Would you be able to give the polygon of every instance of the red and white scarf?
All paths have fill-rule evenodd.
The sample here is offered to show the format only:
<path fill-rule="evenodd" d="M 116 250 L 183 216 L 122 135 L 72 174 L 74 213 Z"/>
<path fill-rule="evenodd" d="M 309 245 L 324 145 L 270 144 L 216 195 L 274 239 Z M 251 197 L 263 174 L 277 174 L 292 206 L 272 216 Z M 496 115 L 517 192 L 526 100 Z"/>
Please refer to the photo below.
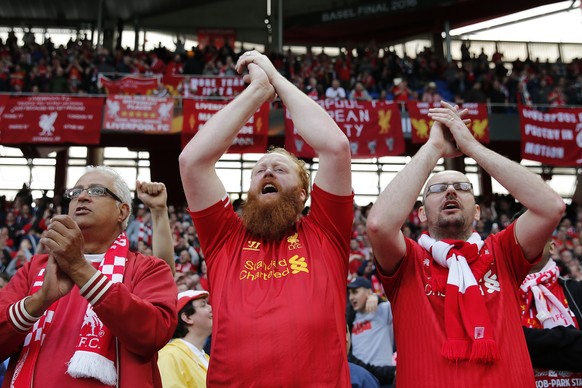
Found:
<path fill-rule="evenodd" d="M 442 355 L 448 359 L 455 361 L 468 360 L 486 363 L 492 363 L 499 358 L 498 348 L 493 336 L 493 330 L 483 296 L 477 282 L 475 274 L 481 279 L 484 273 L 484 269 L 488 268 L 494 259 L 487 249 L 483 249 L 484 243 L 478 233 L 473 233 L 467 241 L 457 240 L 446 240 L 436 241 L 425 232 L 419 239 L 419 244 L 425 249 L 430 252 L 435 262 L 444 268 L 448 268 L 448 273 L 445 289 L 444 316 L 445 331 L 447 337 L 441 351 Z"/>
<path fill-rule="evenodd" d="M 74 354 L 68 364 L 67 373 L 76 378 L 94 378 L 106 385 L 115 386 L 117 382 L 117 372 L 115 364 L 115 349 L 114 338 L 109 330 L 101 321 L 93 310 L 92 304 L 86 302 L 86 310 L 80 309 L 79 314 L 84 311 L 84 319 L 79 331 L 79 340 Z M 26 337 L 20 357 L 17 363 L 10 388 L 29 388 L 32 382 L 36 361 L 45 338 L 55 317 L 59 299 L 45 311 L 43 315 L 34 325 Z M 122 282 L 125 268 L 125 264 L 129 247 L 126 234 L 122 233 L 107 251 L 99 267 L 99 272 L 80 291 L 81 295 L 90 301 L 99 298 L 107 289 L 108 278 L 112 283 Z M 31 295 L 38 291 L 42 286 L 44 279 L 45 266 L 39 272 L 31 290 Z M 101 279 L 96 282 L 91 282 L 102 275 L 106 275 L 107 279 Z"/>
<path fill-rule="evenodd" d="M 550 258 L 545 266 L 538 272 L 528 274 L 520 287 L 519 293 L 522 300 L 522 324 L 527 327 L 534 328 L 544 328 L 548 329 L 558 326 L 576 325 L 572 317 L 573 315 L 569 308 L 562 288 L 558 285 L 557 281 L 560 273 L 556 263 Z"/>

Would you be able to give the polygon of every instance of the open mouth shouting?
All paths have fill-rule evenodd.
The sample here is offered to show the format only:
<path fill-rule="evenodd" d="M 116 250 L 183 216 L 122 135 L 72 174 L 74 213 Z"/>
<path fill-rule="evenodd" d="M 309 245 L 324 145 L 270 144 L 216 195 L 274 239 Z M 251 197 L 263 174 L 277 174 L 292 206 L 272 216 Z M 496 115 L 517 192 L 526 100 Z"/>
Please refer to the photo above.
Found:
<path fill-rule="evenodd" d="M 264 185 L 261 192 L 262 195 L 268 194 L 277 193 L 278 191 L 277 187 L 273 184 L 272 183 L 268 183 Z"/>

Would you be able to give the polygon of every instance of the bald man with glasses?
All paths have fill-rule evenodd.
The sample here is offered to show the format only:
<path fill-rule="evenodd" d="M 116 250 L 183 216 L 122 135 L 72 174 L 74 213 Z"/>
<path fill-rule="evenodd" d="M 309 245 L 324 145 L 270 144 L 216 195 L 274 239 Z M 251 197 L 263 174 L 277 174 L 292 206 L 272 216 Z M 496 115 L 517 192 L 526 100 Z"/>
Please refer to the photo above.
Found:
<path fill-rule="evenodd" d="M 441 107 L 430 109 L 429 116 L 434 122 L 428 140 L 400 173 L 390 182 L 371 209 L 367 222 L 367 231 L 374 253 L 383 285 L 393 306 L 395 341 L 398 346 L 397 385 L 404 387 L 534 387 L 533 373 L 521 327 L 517 295 L 517 290 L 532 264 L 539 259 L 546 242 L 561 219 L 565 206 L 560 196 L 533 173 L 480 144 L 472 135 L 462 117 L 465 113 L 443 101 Z M 422 191 L 424 182 L 441 158 L 459 157 L 463 155 L 472 158 L 529 210 L 504 230 L 483 240 L 473 229 L 480 214 L 471 183 L 465 175 L 457 171 L 442 171 L 430 177 Z M 429 227 L 417 242 L 403 236 L 401 229 L 420 192 L 425 203 L 419 209 L 419 219 Z"/>
<path fill-rule="evenodd" d="M 63 387 L 162 387 L 157 364 L 157 351 L 167 343 L 176 325 L 176 301 L 177 289 L 169 266 L 158 258 L 131 252 L 125 230 L 131 207 L 131 196 L 127 184 L 115 170 L 100 166 L 90 168 L 65 195 L 71 200 L 68 214 L 53 217 L 41 241 L 48 254 L 34 256 L 24 267 L 18 270 L 9 284 L 0 291 L 0 360 L 11 358 L 3 386 L 17 387 L 40 387 L 48 385 Z"/>

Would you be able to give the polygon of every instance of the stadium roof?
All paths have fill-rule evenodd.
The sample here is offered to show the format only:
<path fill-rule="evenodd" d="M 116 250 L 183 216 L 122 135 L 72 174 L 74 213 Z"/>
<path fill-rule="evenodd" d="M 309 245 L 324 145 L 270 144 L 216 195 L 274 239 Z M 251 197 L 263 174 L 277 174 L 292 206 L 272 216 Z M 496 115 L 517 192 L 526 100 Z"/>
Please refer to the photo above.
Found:
<path fill-rule="evenodd" d="M 278 4 L 282 4 L 284 24 L 283 44 L 320 45 L 332 45 L 341 46 L 351 43 L 375 41 L 381 44 L 398 42 L 413 37 L 441 33 L 446 20 L 452 29 L 543 5 L 561 2 L 556 0 L 491 0 L 486 2 L 476 0 L 272 0 L 273 33 L 277 32 Z M 0 10 L 0 25 L 18 27 L 49 27 L 96 28 L 98 23 L 99 8 L 102 4 L 103 26 L 113 29 L 122 23 L 128 28 L 132 28 L 137 22 L 142 30 L 164 31 L 169 33 L 195 35 L 198 29 L 215 28 L 234 29 L 238 41 L 266 44 L 268 35 L 265 20 L 267 16 L 267 0 L 62 0 L 21 0 L 4 2 Z"/>

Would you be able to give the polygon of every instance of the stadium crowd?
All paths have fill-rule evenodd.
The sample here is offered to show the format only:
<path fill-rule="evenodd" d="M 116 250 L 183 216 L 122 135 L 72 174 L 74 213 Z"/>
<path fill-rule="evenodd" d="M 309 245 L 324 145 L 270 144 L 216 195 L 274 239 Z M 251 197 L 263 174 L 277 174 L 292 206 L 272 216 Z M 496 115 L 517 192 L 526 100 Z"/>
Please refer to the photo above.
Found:
<path fill-rule="evenodd" d="M 342 48 L 340 56 L 332 57 L 324 53 L 296 55 L 289 51 L 283 54 L 272 52 L 269 56 L 280 73 L 314 98 L 384 99 L 397 101 L 416 100 L 435 103 L 441 99 L 458 102 L 490 102 L 495 111 L 506 112 L 505 104 L 521 103 L 543 105 L 582 105 L 582 58 L 577 58 L 567 64 L 558 59 L 555 63 L 543 62 L 538 59 L 528 58 L 505 62 L 502 52 L 497 51 L 489 58 L 483 49 L 477 55 L 475 47 L 471 52 L 470 41 L 464 41 L 461 47 L 461 59 L 450 63 L 438 57 L 431 48 L 426 47 L 414 56 L 401 56 L 371 43 L 366 46 Z M 20 42 L 14 32 L 10 32 L 8 38 L 0 44 L 0 92 L 99 93 L 98 74 L 187 75 L 229 76 L 236 74 L 234 66 L 240 54 L 227 44 L 217 49 L 212 43 L 202 48 L 195 46 L 186 51 L 182 42 L 172 51 L 160 45 L 152 51 L 136 51 L 120 47 L 112 51 L 102 47 L 96 49 L 86 37 L 71 40 L 64 46 L 55 47 L 49 36 L 42 44 L 35 41 L 34 33 L 26 33 Z"/>
<path fill-rule="evenodd" d="M 324 54 L 297 56 L 291 54 L 270 56 L 275 69 L 312 98 L 344 98 L 361 99 L 384 98 L 397 101 L 416 99 L 428 102 L 437 102 L 442 98 L 459 102 L 492 102 L 494 110 L 503 110 L 505 103 L 521 102 L 552 105 L 581 104 L 582 62 L 578 59 L 569 64 L 544 64 L 530 60 L 513 62 L 508 72 L 501 53 L 496 53 L 491 60 L 483 53 L 477 56 L 470 54 L 468 44 L 464 44 L 460 63 L 446 64 L 437 59 L 430 49 L 425 49 L 414 58 L 400 58 L 393 52 L 382 53 L 372 45 L 365 48 L 350 50 L 334 59 Z M 71 40 L 67 46 L 55 48 L 48 40 L 39 46 L 29 34 L 20 46 L 12 34 L 0 46 L 0 91 L 20 92 L 79 93 L 99 93 L 96 80 L 99 73 L 108 73 L 234 75 L 238 56 L 228 45 L 218 49 L 208 46 L 201 50 L 171 52 L 162 47 L 147 53 L 118 49 L 112 55 L 105 49 L 94 50 L 87 39 Z M 51 218 L 68 213 L 68 200 L 57 193 L 52 199 L 45 194 L 36 199 L 25 183 L 14 199 L 0 198 L 0 288 L 4 287 L 17 272 L 36 254 L 49 253 L 40 240 L 49 228 Z M 388 306 L 385 293 L 375 264 L 374 255 L 366 230 L 367 217 L 373 204 L 363 206 L 354 205 L 348 276 L 346 280 L 346 313 L 352 334 L 361 334 L 360 318 L 368 312 L 368 302 L 374 302 L 385 322 L 392 319 Z M 199 236 L 185 204 L 168 204 L 168 215 L 173 244 L 175 267 L 174 280 L 179 292 L 185 292 L 182 306 L 195 301 L 210 314 L 206 299 L 211 291 L 206 269 L 205 253 L 200 246 Z M 582 280 L 582 209 L 576 203 L 567 207 L 563 217 L 552 238 L 554 248 L 550 254 L 565 279 Z M 495 195 L 491 198 L 476 198 L 480 208 L 480 219 L 472 226 L 482 240 L 511 226 L 513 217 L 524 209 L 511 195 Z M 139 200 L 134 200 L 134 211 L 126 231 L 131 250 L 146 255 L 153 255 L 154 230 L 151 214 Z M 429 225 L 422 222 L 418 212 L 421 202 L 417 201 L 402 227 L 403 236 L 418 240 Z M 392 369 L 379 370 L 350 354 L 350 361 L 363 366 L 374 374 L 384 386 L 390 384 L 394 376 L 394 360 L 387 360 L 384 365 Z M 456 186 L 466 182 L 444 183 L 444 189 L 470 191 L 470 186 Z M 360 352 L 372 340 L 359 338 L 359 343 L 353 343 L 354 352 Z M 358 289 L 371 290 L 366 296 L 365 310 Z M 245 59 L 256 65 L 254 53 L 247 52 Z M 241 208 L 242 199 L 232 202 L 237 213 Z M 86 191 L 90 195 L 91 186 L 76 193 L 76 199 Z M 285 91 L 288 83 L 276 83 Z M 198 342 L 204 343 L 207 334 L 198 338 Z M 186 330 L 178 338 L 187 338 Z M 392 333 L 389 344 L 395 345 Z M 315 104 L 298 92 L 308 103 Z"/>
<path fill-rule="evenodd" d="M 12 276 L 35 254 L 43 253 L 44 249 L 39 240 L 47 228 L 50 218 L 67 212 L 68 200 L 59 195 L 52 198 L 45 195 L 39 198 L 33 198 L 31 190 L 25 184 L 12 201 L 1 196 L 0 211 L 0 288 L 6 285 Z M 192 220 L 184 205 L 168 205 L 168 211 L 174 246 L 175 272 L 174 278 L 179 291 L 210 291 L 205 261 Z M 376 269 L 373 253 L 366 232 L 366 219 L 372 203 L 365 206 L 354 205 L 353 225 L 350 246 L 348 284 L 357 280 L 356 285 L 361 284 L 361 278 L 367 279 L 373 295 L 382 303 L 387 300 Z M 551 257 L 560 269 L 560 276 L 565 279 L 582 280 L 582 208 L 574 204 L 567 207 L 563 219 L 552 238 L 556 248 L 552 252 Z M 474 224 L 474 228 L 484 240 L 489 234 L 498 232 L 511 224 L 513 216 L 523 209 L 510 195 L 496 195 L 492 198 L 477 198 L 481 208 L 481 219 Z M 150 211 L 138 200 L 134 200 L 134 212 L 127 229 L 127 234 L 133 250 L 148 255 L 152 255 L 152 225 Z M 418 239 L 427 226 L 418 218 L 418 208 L 422 203 L 418 201 L 411 211 L 407 220 L 401 228 L 405 236 Z M 372 369 L 377 377 L 388 375 L 390 382 L 394 375 L 394 367 Z M 346 306 L 348 323 L 353 322 L 354 311 L 348 299 Z M 237 200 L 233 204 L 238 211 L 244 202 Z M 350 361 L 365 365 L 360 361 L 351 356 Z"/>

